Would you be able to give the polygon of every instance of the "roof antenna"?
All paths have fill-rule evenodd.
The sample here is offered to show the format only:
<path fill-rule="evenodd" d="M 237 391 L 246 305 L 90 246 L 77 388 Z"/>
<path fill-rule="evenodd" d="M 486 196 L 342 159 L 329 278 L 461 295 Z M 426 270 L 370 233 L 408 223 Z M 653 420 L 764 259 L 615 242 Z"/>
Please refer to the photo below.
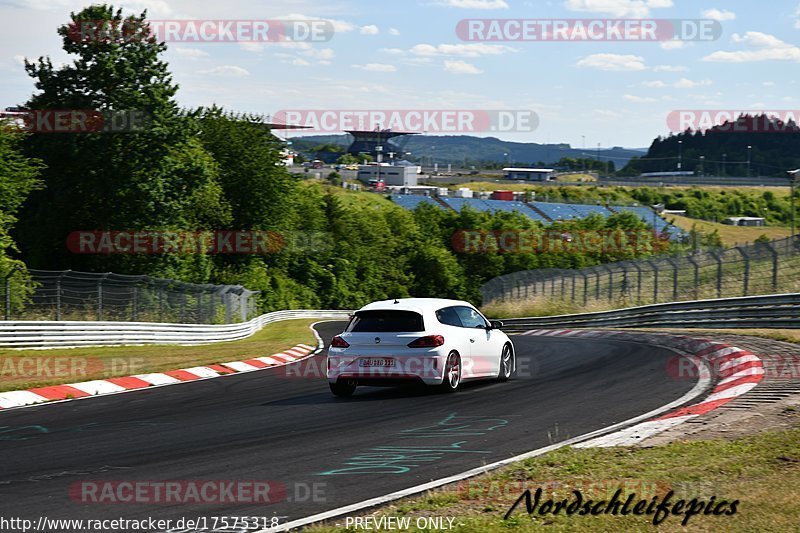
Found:
<path fill-rule="evenodd" d="M 399 300 L 396 298 L 395 298 L 393 303 L 395 304 L 399 304 Z"/>

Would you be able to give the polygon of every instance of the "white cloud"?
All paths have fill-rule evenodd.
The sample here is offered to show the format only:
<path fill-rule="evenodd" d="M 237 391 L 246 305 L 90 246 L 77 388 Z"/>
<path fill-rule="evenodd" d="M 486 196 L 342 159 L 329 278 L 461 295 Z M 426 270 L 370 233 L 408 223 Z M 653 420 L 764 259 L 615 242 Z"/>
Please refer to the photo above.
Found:
<path fill-rule="evenodd" d="M 440 0 L 437 4 L 442 6 L 466 9 L 488 10 L 495 9 L 508 9 L 509 7 L 508 3 L 504 0 Z"/>
<path fill-rule="evenodd" d="M 292 65 L 299 66 L 310 66 L 310 62 L 304 59 L 300 58 L 294 58 L 291 62 Z"/>
<path fill-rule="evenodd" d="M 268 43 L 272 46 L 276 45 L 282 48 L 287 48 L 301 50 L 309 50 L 313 49 L 312 43 L 307 42 L 303 42 L 299 41 L 295 42 L 291 41 L 280 41 L 273 43 Z"/>
<path fill-rule="evenodd" d="M 395 66 L 390 64 L 370 63 L 363 65 L 351 65 L 356 68 L 367 71 L 376 72 L 394 72 L 397 70 Z"/>
<path fill-rule="evenodd" d="M 733 20 L 736 19 L 736 14 L 733 12 L 724 9 L 720 10 L 720 9 L 713 8 L 711 9 L 704 10 L 701 14 L 704 18 L 711 19 L 722 22 L 723 21 Z"/>
<path fill-rule="evenodd" d="M 252 42 L 240 42 L 239 47 L 243 50 L 249 52 L 253 52 L 258 53 L 264 51 L 265 47 L 266 47 L 266 43 Z"/>
<path fill-rule="evenodd" d="M 649 97 L 641 97 L 627 94 L 622 97 L 626 100 L 636 103 L 649 103 L 656 102 L 657 99 Z"/>
<path fill-rule="evenodd" d="M 405 51 L 401 49 L 397 48 L 384 48 L 380 51 L 394 55 L 401 55 L 405 53 Z"/>
<path fill-rule="evenodd" d="M 604 118 L 618 118 L 622 116 L 621 114 L 617 112 L 612 110 L 602 109 L 595 109 L 592 113 L 597 116 Z"/>
<path fill-rule="evenodd" d="M 472 43 L 468 44 L 441 44 L 436 46 L 428 44 L 418 44 L 411 48 L 409 52 L 413 55 L 429 57 L 434 56 L 450 56 L 477 57 L 487 55 L 499 55 L 508 52 L 512 52 L 516 51 L 514 48 L 503 45 L 480 43 Z"/>
<path fill-rule="evenodd" d="M 209 55 L 206 51 L 195 48 L 181 47 L 176 47 L 171 50 L 181 57 L 194 60 L 199 58 L 208 56 Z"/>
<path fill-rule="evenodd" d="M 601 53 L 602 54 L 593 54 L 585 57 L 578 61 L 576 66 L 584 68 L 589 68 L 607 71 L 639 71 L 647 69 L 642 56 Z"/>
<path fill-rule="evenodd" d="M 681 49 L 686 46 L 686 42 L 681 40 L 673 40 L 669 41 L 665 41 L 660 43 L 660 47 L 665 50 L 670 50 Z"/>
<path fill-rule="evenodd" d="M 331 48 L 325 48 L 321 49 L 314 49 L 307 51 L 303 52 L 303 55 L 321 60 L 329 60 L 335 58 L 335 51 Z"/>
<path fill-rule="evenodd" d="M 668 8 L 673 6 L 673 0 L 566 0 L 565 7 L 572 11 L 599 13 L 615 17 L 624 18 L 642 18 L 650 16 L 650 10 Z"/>
<path fill-rule="evenodd" d="M 0 2 L 0 4 L 9 4 L 12 6 L 40 11 L 52 11 L 59 12 L 78 11 L 87 6 L 87 2 L 80 0 L 10 0 L 10 2 L 6 1 Z M 146 9 L 149 17 L 166 16 L 174 13 L 165 0 L 125 0 L 117 7 L 122 7 L 126 14 L 139 14 Z"/>
<path fill-rule="evenodd" d="M 342 20 L 322 18 L 318 17 L 312 17 L 295 13 L 293 13 L 288 15 L 273 17 L 276 20 L 324 20 L 331 23 L 335 32 L 338 33 L 346 33 L 355 30 L 357 26 L 350 22 Z"/>
<path fill-rule="evenodd" d="M 706 80 L 694 81 L 686 78 L 682 78 L 677 82 L 675 82 L 672 86 L 678 89 L 690 89 L 692 88 L 708 86 L 712 84 L 712 81 L 707 79 Z"/>
<path fill-rule="evenodd" d="M 462 60 L 444 60 L 444 71 L 455 74 L 479 74 L 484 72 L 472 64 Z"/>
<path fill-rule="evenodd" d="M 771 81 L 766 81 L 762 83 L 763 86 L 768 87 L 772 87 L 776 85 L 776 83 Z"/>
<path fill-rule="evenodd" d="M 379 34 L 379 30 L 378 26 L 374 25 L 367 25 L 361 27 L 360 32 L 363 35 L 375 35 Z"/>
<path fill-rule="evenodd" d="M 22 55 L 14 55 L 13 58 L 14 62 L 21 66 L 24 66 L 26 57 Z"/>
<path fill-rule="evenodd" d="M 678 65 L 661 65 L 654 67 L 653 72 L 681 72 L 689 70 L 687 67 Z"/>
<path fill-rule="evenodd" d="M 800 4 L 798 4 L 798 6 L 794 14 L 795 20 L 794 28 L 800 29 Z"/>
<path fill-rule="evenodd" d="M 398 29 L 394 28 L 389 28 L 388 33 L 393 36 L 396 36 L 400 35 L 400 31 Z"/>
<path fill-rule="evenodd" d="M 250 75 L 249 71 L 239 66 L 225 65 L 224 66 L 216 67 L 212 69 L 199 72 L 200 74 L 217 76 L 224 77 L 235 77 L 237 78 L 246 77 Z"/>
<path fill-rule="evenodd" d="M 663 88 L 670 87 L 678 89 L 690 89 L 700 87 L 704 87 L 712 85 L 712 81 L 708 79 L 698 81 L 694 81 L 686 78 L 682 78 L 674 83 L 667 83 L 660 80 L 646 81 L 641 83 L 642 86 L 650 88 Z"/>
<path fill-rule="evenodd" d="M 744 45 L 745 49 L 737 51 L 718 51 L 704 57 L 702 61 L 736 63 L 771 61 L 791 61 L 800 62 L 800 47 L 786 43 L 774 36 L 760 32 L 751 31 L 742 36 L 734 34 L 731 42 Z"/>

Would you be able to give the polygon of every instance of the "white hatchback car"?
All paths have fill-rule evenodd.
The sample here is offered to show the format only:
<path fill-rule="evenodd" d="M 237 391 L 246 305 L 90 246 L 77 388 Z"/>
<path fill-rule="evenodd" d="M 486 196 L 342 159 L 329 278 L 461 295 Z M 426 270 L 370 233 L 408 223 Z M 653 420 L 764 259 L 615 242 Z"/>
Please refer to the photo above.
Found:
<path fill-rule="evenodd" d="M 448 391 L 455 391 L 463 380 L 490 378 L 507 381 L 516 370 L 514 346 L 507 335 L 500 331 L 501 322 L 490 322 L 469 302 L 440 299 L 410 298 L 375 302 L 355 312 L 343 333 L 334 337 L 328 350 L 327 375 L 331 391 L 338 396 L 350 396 L 358 385 L 386 386 L 413 382 L 439 386 Z"/>

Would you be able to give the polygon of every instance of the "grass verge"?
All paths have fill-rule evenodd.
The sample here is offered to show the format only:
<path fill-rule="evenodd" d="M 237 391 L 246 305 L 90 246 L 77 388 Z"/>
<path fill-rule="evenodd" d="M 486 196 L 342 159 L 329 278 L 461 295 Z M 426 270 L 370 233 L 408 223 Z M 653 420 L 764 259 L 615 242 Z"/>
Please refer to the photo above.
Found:
<path fill-rule="evenodd" d="M 196 346 L 161 345 L 37 350 L 0 350 L 0 392 L 128 375 L 167 371 L 203 365 L 235 361 L 274 354 L 301 343 L 316 347 L 316 340 L 309 326 L 316 321 L 308 318 L 271 323 L 251 337 L 237 341 Z"/>
<path fill-rule="evenodd" d="M 754 241 L 761 236 L 765 235 L 772 240 L 784 238 L 791 236 L 791 228 L 787 227 L 772 226 L 754 227 L 745 227 L 735 226 L 718 223 L 676 215 L 667 215 L 666 218 L 673 222 L 676 226 L 688 232 L 691 231 L 693 225 L 696 225 L 697 230 L 706 233 L 711 233 L 715 230 L 719 231 L 720 238 L 725 246 L 733 246 L 737 244 L 742 244 Z"/>
<path fill-rule="evenodd" d="M 680 332 L 685 333 L 700 335 L 712 333 L 719 333 L 751 336 L 780 341 L 800 344 L 800 330 L 794 329 L 690 329 L 681 328 Z M 671 328 L 666 331 L 676 331 L 676 328 Z M 654 331 L 663 331 L 660 329 L 648 329 Z M 643 329 L 637 328 L 637 332 Z"/>
<path fill-rule="evenodd" d="M 623 490 L 620 499 L 624 503 L 630 494 L 637 494 L 633 503 L 658 497 L 660 502 L 670 490 L 674 491 L 671 502 L 683 499 L 688 503 L 694 498 L 707 503 L 716 495 L 715 504 L 739 500 L 735 514 L 719 516 L 700 514 L 689 517 L 686 528 L 681 524 L 685 516 L 669 515 L 658 526 L 659 531 L 741 532 L 764 531 L 797 531 L 800 516 L 800 429 L 794 428 L 786 431 L 766 433 L 731 441 L 718 440 L 674 443 L 652 448 L 610 448 L 584 449 L 564 448 L 543 456 L 524 461 L 489 474 L 378 509 L 373 517 L 406 517 L 411 518 L 409 532 L 426 530 L 414 527 L 418 517 L 454 517 L 454 532 L 552 531 L 607 532 L 630 531 L 654 531 L 653 515 L 627 516 L 604 514 L 593 516 L 566 515 L 563 510 L 558 514 L 539 515 L 538 510 L 529 516 L 522 502 L 507 521 L 503 517 L 524 490 L 542 488 L 541 504 L 550 499 L 575 501 L 573 490 L 579 490 L 585 499 L 608 502 L 618 488 Z M 340 526 L 319 526 L 308 530 L 314 533 L 346 532 L 344 519 L 339 519 Z M 800 413 L 792 411 L 786 414 L 800 425 Z"/>

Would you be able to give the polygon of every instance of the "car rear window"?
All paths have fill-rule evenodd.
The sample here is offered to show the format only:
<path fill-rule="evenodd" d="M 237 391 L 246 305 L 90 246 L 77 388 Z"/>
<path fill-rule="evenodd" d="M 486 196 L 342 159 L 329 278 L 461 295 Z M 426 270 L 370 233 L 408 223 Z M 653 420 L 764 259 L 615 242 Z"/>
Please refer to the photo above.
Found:
<path fill-rule="evenodd" d="M 348 332 L 417 332 L 424 331 L 422 316 L 416 312 L 395 310 L 373 310 L 369 311 L 362 311 L 356 312 L 347 329 Z"/>

